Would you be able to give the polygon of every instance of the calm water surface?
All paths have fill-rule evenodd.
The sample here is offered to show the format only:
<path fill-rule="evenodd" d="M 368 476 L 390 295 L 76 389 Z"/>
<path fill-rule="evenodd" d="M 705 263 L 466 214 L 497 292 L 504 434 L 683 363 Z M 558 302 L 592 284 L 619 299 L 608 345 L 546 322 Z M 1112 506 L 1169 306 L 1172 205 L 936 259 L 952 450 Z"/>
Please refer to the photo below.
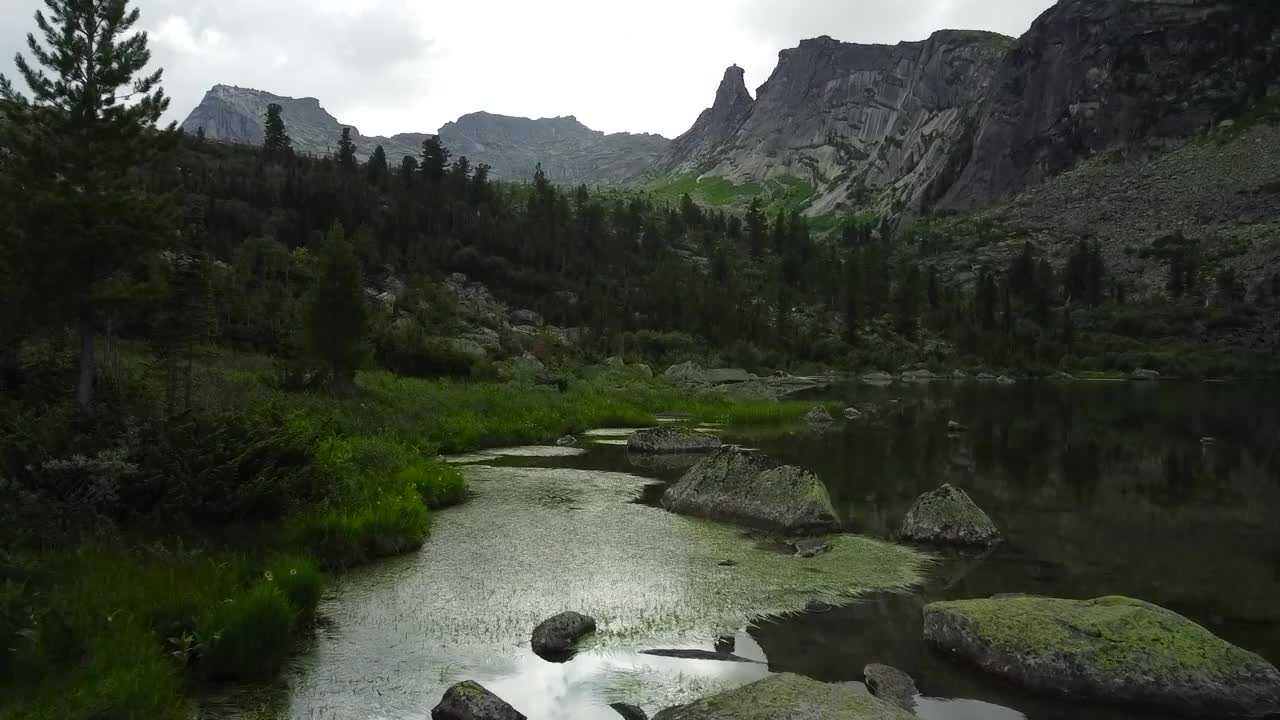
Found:
<path fill-rule="evenodd" d="M 399 720 L 426 718 L 448 684 L 475 678 L 535 720 L 615 718 L 607 703 L 619 700 L 655 709 L 779 672 L 794 672 L 859 689 L 864 665 L 881 661 L 913 674 L 922 692 L 919 717 L 942 720 L 1146 720 L 1136 712 L 1042 700 L 943 659 L 921 642 L 921 609 L 926 602 L 1015 592 L 1081 598 L 1121 593 L 1165 605 L 1275 663 L 1280 661 L 1280 402 L 1280 388 L 1264 386 L 1106 383 L 991 385 L 939 383 L 931 385 L 839 388 L 816 395 L 866 407 L 870 418 L 818 433 L 805 428 L 719 429 L 725 439 L 812 469 L 826 482 L 839 511 L 853 532 L 889 541 L 916 496 L 947 481 L 964 487 L 1004 531 L 1009 541 L 985 555 L 940 555 L 925 565 L 894 547 L 848 537 L 826 558 L 800 562 L 735 529 L 674 516 L 645 503 L 659 491 L 652 483 L 679 478 L 681 467 L 627 457 L 621 432 L 584 437 L 581 454 L 480 454 L 464 467 L 478 496 L 466 506 L 436 514 L 433 536 L 421 553 L 341 576 L 321 609 L 326 622 L 276 687 L 244 689 L 206 700 L 200 712 L 209 717 L 357 718 Z M 528 650 L 528 632 L 539 619 L 568 608 L 593 611 L 603 629 L 569 664 L 545 663 Z M 672 647 L 711 649 L 719 644 L 756 663 L 726 663 L 655 658 L 636 651 Z M 808 597 L 831 597 L 849 590 L 861 599 L 825 612 L 796 612 Z M 738 567 L 720 568 L 716 559 L 734 559 Z M 951 419 L 969 430 L 948 434 Z"/>

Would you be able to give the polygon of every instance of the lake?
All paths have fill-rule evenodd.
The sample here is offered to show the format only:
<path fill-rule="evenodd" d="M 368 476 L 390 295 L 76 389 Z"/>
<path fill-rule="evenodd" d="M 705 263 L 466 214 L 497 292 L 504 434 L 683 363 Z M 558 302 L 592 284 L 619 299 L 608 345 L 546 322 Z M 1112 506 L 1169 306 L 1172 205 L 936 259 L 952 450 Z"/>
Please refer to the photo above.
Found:
<path fill-rule="evenodd" d="M 1253 385 L 1097 382 L 994 384 L 939 382 L 934 384 L 831 388 L 812 396 L 862 408 L 867 416 L 819 431 L 807 426 L 748 428 L 705 426 L 703 430 L 813 470 L 822 478 L 851 533 L 818 559 L 800 560 L 780 551 L 777 543 L 732 527 L 672 515 L 654 506 L 663 483 L 679 478 L 687 461 L 628 457 L 623 429 L 586 433 L 576 449 L 518 448 L 458 458 L 476 495 L 467 505 L 434 514 L 433 535 L 421 552 L 340 576 L 321 607 L 323 623 L 277 685 L 232 690 L 203 700 L 199 714 L 209 717 L 357 718 L 399 720 L 427 718 L 446 687 L 462 679 L 476 679 L 534 720 L 616 718 L 608 702 L 632 702 L 650 711 L 784 671 L 860 689 L 863 666 L 880 661 L 913 674 L 922 693 L 918 715 L 937 720 L 1134 720 L 1155 716 L 1039 698 L 944 659 L 921 641 L 921 609 L 926 602 L 1015 592 L 1073 598 L 1128 595 L 1169 607 L 1276 664 L 1280 653 L 1280 388 Z M 964 487 L 1003 531 L 1008 541 L 986 554 L 957 554 L 893 545 L 894 533 L 914 498 L 947 482 Z M 602 628 L 565 664 L 546 663 L 529 651 L 529 633 L 538 621 L 567 608 L 592 614 Z M 672 659 L 639 653 L 654 648 L 729 650 L 750 662 Z"/>

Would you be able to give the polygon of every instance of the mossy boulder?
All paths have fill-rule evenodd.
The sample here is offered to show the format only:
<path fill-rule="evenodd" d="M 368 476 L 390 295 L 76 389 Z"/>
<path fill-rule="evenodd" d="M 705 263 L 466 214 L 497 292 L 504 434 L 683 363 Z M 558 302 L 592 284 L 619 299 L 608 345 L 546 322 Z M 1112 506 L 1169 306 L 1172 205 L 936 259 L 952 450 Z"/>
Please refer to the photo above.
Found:
<path fill-rule="evenodd" d="M 441 701 L 432 711 L 432 720 L 525 720 L 526 716 L 520 713 L 507 703 L 474 681 L 465 681 L 448 688 Z"/>
<path fill-rule="evenodd" d="M 924 636 L 932 644 L 985 670 L 1037 692 L 1081 699 L 1158 708 L 1175 714 L 1216 718 L 1268 717 L 1280 711 L 1280 672 L 1263 658 L 1224 641 L 1188 619 L 1156 605 L 1124 597 L 1109 597 L 1085 601 L 1030 597 L 1007 597 L 990 599 L 933 603 L 924 609 Z"/>
<path fill-rule="evenodd" d="M 914 720 L 914 715 L 874 697 L 837 685 L 826 684 L 793 674 L 780 674 L 737 689 L 718 694 L 684 706 L 662 710 L 653 720 Z"/>
<path fill-rule="evenodd" d="M 864 669 L 865 684 L 872 695 L 907 711 L 914 712 L 916 705 L 916 698 L 919 693 L 913 679 L 905 672 L 883 664 L 869 664 Z"/>
<path fill-rule="evenodd" d="M 539 656 L 552 661 L 562 661 L 569 658 L 576 643 L 582 638 L 596 630 L 596 622 L 593 618 L 574 612 L 565 612 L 546 620 L 537 626 L 532 633 L 531 644 L 533 651 Z"/>
<path fill-rule="evenodd" d="M 839 531 L 840 524 L 826 487 L 816 475 L 798 467 L 783 465 L 766 455 L 748 452 L 728 445 L 709 455 L 687 472 L 683 478 L 664 493 L 661 502 L 663 507 L 674 512 L 793 534 L 812 534 Z"/>
<path fill-rule="evenodd" d="M 628 439 L 627 447 L 629 451 L 643 453 L 690 453 L 709 452 L 720 448 L 722 444 L 718 437 L 677 427 L 659 427 L 633 433 Z"/>
<path fill-rule="evenodd" d="M 962 489 L 947 484 L 936 490 L 921 495 L 907 512 L 899 536 L 905 540 L 934 544 L 974 546 L 988 546 L 1000 542 L 1001 534 L 988 515 L 972 501 Z"/>

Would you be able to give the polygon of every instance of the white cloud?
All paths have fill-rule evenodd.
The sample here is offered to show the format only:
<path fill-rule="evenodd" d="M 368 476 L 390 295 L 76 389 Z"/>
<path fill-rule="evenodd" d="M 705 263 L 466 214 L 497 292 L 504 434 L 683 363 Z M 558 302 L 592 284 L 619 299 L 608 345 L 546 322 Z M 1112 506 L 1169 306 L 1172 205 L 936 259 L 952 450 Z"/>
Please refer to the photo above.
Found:
<path fill-rule="evenodd" d="M 430 131 L 464 113 L 478 110 L 534 117 L 575 114 L 588 126 L 607 131 L 650 131 L 672 136 L 684 131 L 711 100 L 725 67 L 736 62 L 746 69 L 749 87 L 761 85 L 772 71 L 779 50 L 796 45 L 800 39 L 825 34 L 848 41 L 889 43 L 920 38 L 940 27 L 973 27 L 1019 35 L 1052 0 L 787 0 L 654 0 L 641 4 L 602 0 L 472 0 L 464 3 L 421 0 L 136 0 L 151 38 L 155 64 L 165 68 L 165 88 L 172 98 L 171 119 L 181 120 L 213 83 L 256 87 L 283 95 L 318 97 L 331 113 L 367 133 Z M 0 8 L 0 47 L 20 47 L 40 0 L 5 0 Z M 12 65 L 0 59 L 0 72 L 12 75 Z"/>

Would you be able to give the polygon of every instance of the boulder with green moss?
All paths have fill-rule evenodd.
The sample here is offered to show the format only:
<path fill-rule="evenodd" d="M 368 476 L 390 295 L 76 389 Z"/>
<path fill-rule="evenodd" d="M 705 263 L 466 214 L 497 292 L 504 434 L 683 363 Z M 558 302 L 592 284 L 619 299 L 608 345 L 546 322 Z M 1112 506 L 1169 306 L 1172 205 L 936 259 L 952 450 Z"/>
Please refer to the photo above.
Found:
<path fill-rule="evenodd" d="M 986 513 L 974 503 L 962 489 L 947 484 L 936 490 L 921 495 L 907 512 L 900 533 L 902 539 L 911 541 L 935 544 L 978 546 L 987 546 L 997 543 L 1001 540 L 1000 532 Z"/>
<path fill-rule="evenodd" d="M 928 641 L 963 660 L 1033 691 L 1078 699 L 1143 706 L 1196 717 L 1227 718 L 1269 717 L 1280 712 L 1280 672 L 1263 658 L 1229 643 L 1178 614 L 1150 603 L 1117 596 L 1085 601 L 1030 597 L 1001 598 L 933 603 L 924 610 L 924 635 Z"/>
<path fill-rule="evenodd" d="M 628 439 L 627 447 L 629 451 L 641 453 L 692 453 L 709 452 L 721 447 L 721 441 L 715 436 L 677 427 L 659 427 L 633 433 Z"/>
<path fill-rule="evenodd" d="M 684 706 L 662 710 L 653 720 L 913 720 L 914 715 L 869 695 L 859 693 L 842 686 L 822 683 L 793 674 L 780 674 L 737 689 L 718 694 Z"/>
<path fill-rule="evenodd" d="M 525 720 L 526 716 L 517 711 L 507 703 L 474 681 L 465 681 L 454 685 L 446 691 L 441 701 L 432 711 L 431 716 L 433 720 Z"/>
<path fill-rule="evenodd" d="M 684 477 L 665 492 L 661 501 L 664 508 L 675 512 L 793 534 L 810 534 L 839 531 L 840 524 L 825 485 L 815 474 L 797 467 L 784 465 L 763 454 L 746 452 L 737 447 L 727 446 L 709 455 L 687 472 Z"/>

